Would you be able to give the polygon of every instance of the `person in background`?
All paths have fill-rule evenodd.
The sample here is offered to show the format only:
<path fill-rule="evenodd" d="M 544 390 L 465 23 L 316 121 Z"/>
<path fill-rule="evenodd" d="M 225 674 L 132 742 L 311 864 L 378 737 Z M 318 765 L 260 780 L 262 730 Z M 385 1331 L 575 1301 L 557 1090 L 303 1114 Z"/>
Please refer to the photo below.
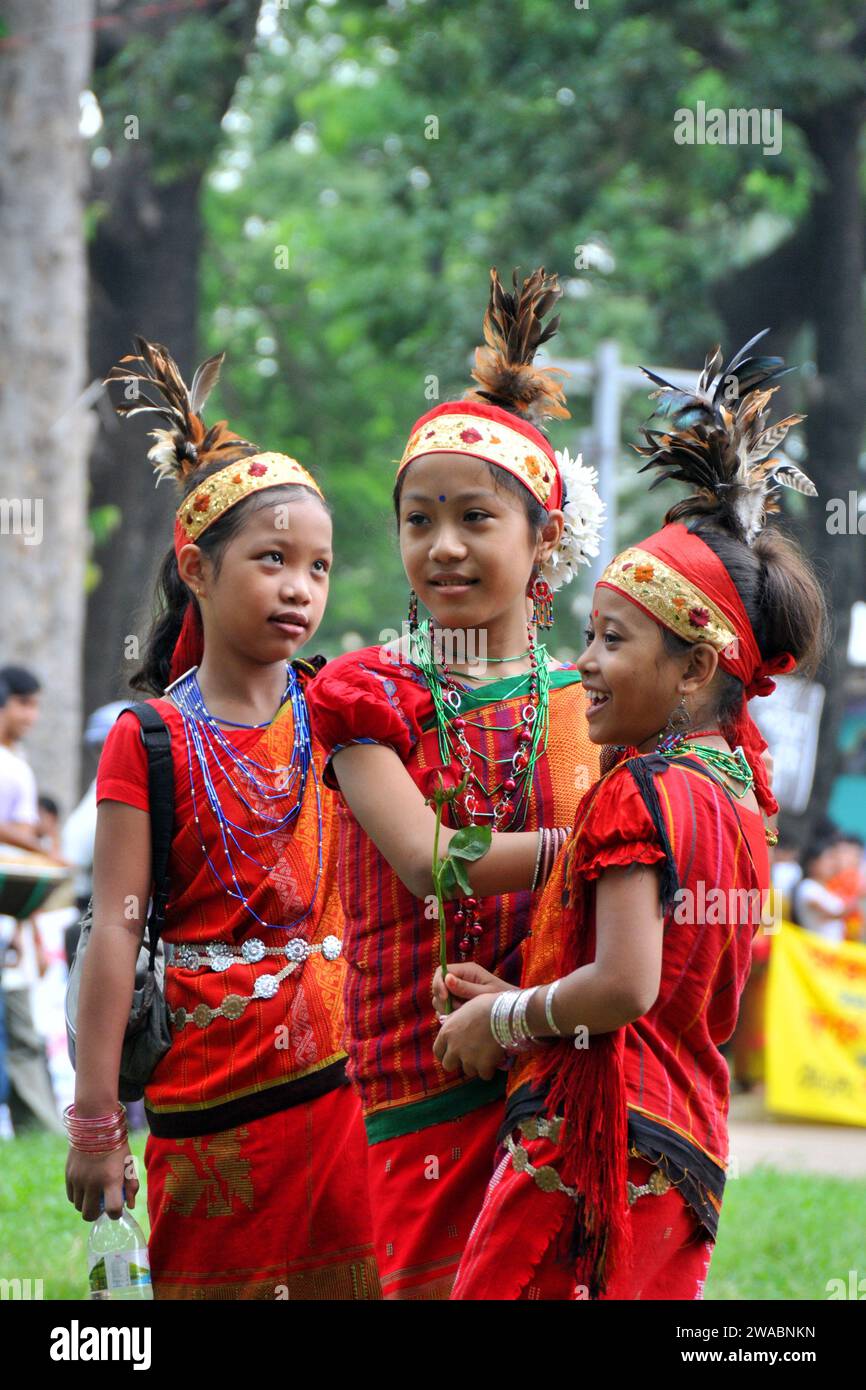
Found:
<path fill-rule="evenodd" d="M 804 874 L 800 862 L 800 851 L 798 845 L 781 833 L 779 840 L 773 851 L 771 869 L 773 891 L 780 900 L 780 912 L 785 919 L 791 919 L 793 893 Z"/>
<path fill-rule="evenodd" d="M 2 988 L 0 986 L 0 1115 L 6 1116 L 8 1108 L 9 1085 L 6 1061 L 7 1052 L 5 1014 L 5 1005 Z M 8 685 L 0 677 L 0 728 L 2 730 L 3 710 L 8 699 L 9 691 Z M 0 979 L 2 979 L 3 953 L 0 949 Z M 4 1128 L 0 1133 L 4 1137 L 8 1137 L 8 1132 L 5 1127 L 8 1122 L 4 1118 Z M 2 826 L 0 826 L 0 840 L 3 839 Z M 0 917 L 0 931 L 4 920 Z M 0 784 L 0 796 L 2 796 L 2 784 Z M 0 819 L 4 813 L 0 809 Z"/>
<path fill-rule="evenodd" d="M 91 898 L 93 854 L 97 819 L 96 780 L 95 776 L 80 801 L 70 814 L 63 827 L 61 841 L 63 857 L 77 868 L 74 883 L 75 905 L 80 915 L 85 912 Z M 129 707 L 129 701 L 115 701 L 97 708 L 89 717 L 84 734 L 84 744 L 91 749 L 100 750 L 120 713 Z M 72 966 L 80 934 L 80 921 L 76 921 L 64 932 L 64 945 L 68 968 Z"/>
<path fill-rule="evenodd" d="M 53 797 L 43 794 L 39 794 L 37 802 L 38 821 L 37 826 L 37 836 L 39 840 L 41 850 L 56 858 L 61 858 L 61 819 L 59 803 Z"/>
<path fill-rule="evenodd" d="M 30 989 L 39 974 L 44 973 L 45 963 L 38 936 L 30 923 L 19 923 L 10 917 L 0 918 L 3 1009 L 5 1016 L 7 1099 L 15 1132 L 33 1126 L 63 1135 L 52 1088 L 44 1043 L 34 1025 Z M 18 749 L 19 742 L 33 726 L 39 714 L 40 683 L 33 673 L 23 667 L 9 665 L 0 669 L 0 686 L 5 698 L 0 713 L 0 841 L 37 852 L 46 851 L 40 839 L 40 819 L 36 781 L 32 770 Z"/>
<path fill-rule="evenodd" d="M 0 842 L 33 851 L 41 850 L 37 828 L 39 819 L 36 782 L 32 769 L 19 751 L 18 746 L 38 717 L 40 684 L 34 675 L 24 668 L 15 666 L 0 667 L 0 690 L 3 694 L 0 709 Z"/>
<path fill-rule="evenodd" d="M 844 897 L 830 887 L 844 864 L 844 856 L 840 856 L 841 835 L 837 829 L 825 829 L 824 834 L 807 845 L 801 860 L 804 875 L 794 891 L 793 904 L 794 918 L 798 925 L 829 942 L 840 943 L 846 939 L 846 920 L 849 915 L 858 911 L 860 906 L 858 898 L 852 894 Z"/>
<path fill-rule="evenodd" d="M 855 834 L 842 831 L 840 835 L 836 851 L 838 867 L 827 883 L 828 889 L 850 903 L 857 903 L 845 915 L 845 940 L 862 942 L 866 937 L 863 930 L 866 923 L 866 864 L 863 838 Z"/>

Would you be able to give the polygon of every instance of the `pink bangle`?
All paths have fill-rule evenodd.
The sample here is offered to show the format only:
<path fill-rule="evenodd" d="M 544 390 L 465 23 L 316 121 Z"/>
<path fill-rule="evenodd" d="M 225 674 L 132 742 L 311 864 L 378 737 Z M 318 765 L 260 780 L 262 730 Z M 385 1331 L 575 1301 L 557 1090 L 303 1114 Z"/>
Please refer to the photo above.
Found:
<path fill-rule="evenodd" d="M 535 883 L 536 890 L 542 888 L 551 874 L 556 858 L 565 844 L 571 832 L 569 828 L 559 827 L 541 830 L 542 842 L 540 861 Z"/>
<path fill-rule="evenodd" d="M 93 1117 L 76 1117 L 74 1104 L 69 1106 L 63 1111 L 63 1120 L 70 1146 L 81 1152 L 96 1154 L 112 1152 L 126 1143 L 128 1136 L 125 1107 L 119 1103 L 117 1108 L 108 1115 Z"/>

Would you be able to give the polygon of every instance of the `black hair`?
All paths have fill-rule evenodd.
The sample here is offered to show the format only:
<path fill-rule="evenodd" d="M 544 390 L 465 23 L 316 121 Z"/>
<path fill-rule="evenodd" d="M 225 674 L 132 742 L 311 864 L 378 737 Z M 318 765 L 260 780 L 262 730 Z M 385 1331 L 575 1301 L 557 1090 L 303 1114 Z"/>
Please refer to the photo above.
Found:
<path fill-rule="evenodd" d="M 25 696 L 41 691 L 41 683 L 38 679 L 29 669 L 15 665 L 7 665 L 0 669 L 0 680 L 6 688 L 6 695 Z"/>
<path fill-rule="evenodd" d="M 803 675 L 814 675 L 826 648 L 829 623 L 825 596 L 812 566 L 794 541 L 772 527 L 765 528 L 750 547 L 711 518 L 699 517 L 687 523 L 687 528 L 709 547 L 725 567 L 743 603 L 764 661 L 790 651 Z M 743 683 L 731 673 L 718 669 L 711 688 L 715 701 L 715 715 L 722 728 L 734 721 L 740 709 L 744 691 Z M 665 650 L 670 655 L 682 655 L 693 645 L 663 625 L 662 633 Z"/>
<path fill-rule="evenodd" d="M 59 803 L 52 796 L 45 794 L 38 795 L 38 808 L 57 818 L 61 817 Z"/>
<path fill-rule="evenodd" d="M 156 581 L 157 612 L 146 641 L 142 664 L 129 681 L 131 688 L 161 696 L 169 681 L 172 656 L 189 604 L 198 607 L 196 599 L 179 574 L 176 555 L 173 545 L 163 559 Z M 215 577 L 219 574 L 227 545 L 241 530 L 251 514 L 274 503 L 276 492 L 284 502 L 309 497 L 315 498 L 330 516 L 332 511 L 322 496 L 306 485 L 299 484 L 276 484 L 252 494 L 223 513 L 197 540 L 198 548 L 212 561 Z M 210 475 L 222 471 L 226 464 L 217 462 L 196 471 L 189 480 L 184 492 L 185 497 Z"/>

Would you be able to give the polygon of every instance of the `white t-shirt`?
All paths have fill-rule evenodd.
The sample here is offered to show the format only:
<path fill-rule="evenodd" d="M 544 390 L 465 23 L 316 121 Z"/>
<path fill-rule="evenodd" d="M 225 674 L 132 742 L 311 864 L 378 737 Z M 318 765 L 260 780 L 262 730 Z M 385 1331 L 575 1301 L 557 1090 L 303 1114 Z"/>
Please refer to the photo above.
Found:
<path fill-rule="evenodd" d="M 846 933 L 845 920 L 843 915 L 844 901 L 814 879 L 804 878 L 798 887 L 796 893 L 796 904 L 798 916 L 803 927 L 826 940 L 837 943 L 844 941 Z M 824 912 L 834 914 L 831 918 L 818 914 L 814 908 L 821 908 Z"/>
<path fill-rule="evenodd" d="M 772 867 L 771 874 L 773 888 L 790 908 L 794 892 L 803 875 L 800 865 L 793 861 L 780 860 L 774 863 Z"/>
<path fill-rule="evenodd" d="M 96 783 L 94 779 L 81 801 L 68 817 L 62 831 L 61 850 L 63 857 L 78 868 L 73 889 L 77 897 L 89 897 L 92 889 L 92 868 L 97 816 Z"/>
<path fill-rule="evenodd" d="M 23 758 L 4 745 L 0 745 L 0 822 L 12 822 L 34 825 L 38 823 L 38 799 L 36 779 L 30 766 Z"/>

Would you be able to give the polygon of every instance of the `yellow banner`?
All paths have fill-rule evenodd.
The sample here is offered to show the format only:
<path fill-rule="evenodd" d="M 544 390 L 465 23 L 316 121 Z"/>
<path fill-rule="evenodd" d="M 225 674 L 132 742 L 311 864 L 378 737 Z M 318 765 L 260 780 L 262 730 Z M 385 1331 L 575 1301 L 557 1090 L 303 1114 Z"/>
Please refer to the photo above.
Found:
<path fill-rule="evenodd" d="M 833 944 L 782 921 L 773 937 L 770 957 L 767 1004 L 766 1098 L 769 1111 L 809 1119 L 866 1126 L 866 946 L 855 943 Z"/>

